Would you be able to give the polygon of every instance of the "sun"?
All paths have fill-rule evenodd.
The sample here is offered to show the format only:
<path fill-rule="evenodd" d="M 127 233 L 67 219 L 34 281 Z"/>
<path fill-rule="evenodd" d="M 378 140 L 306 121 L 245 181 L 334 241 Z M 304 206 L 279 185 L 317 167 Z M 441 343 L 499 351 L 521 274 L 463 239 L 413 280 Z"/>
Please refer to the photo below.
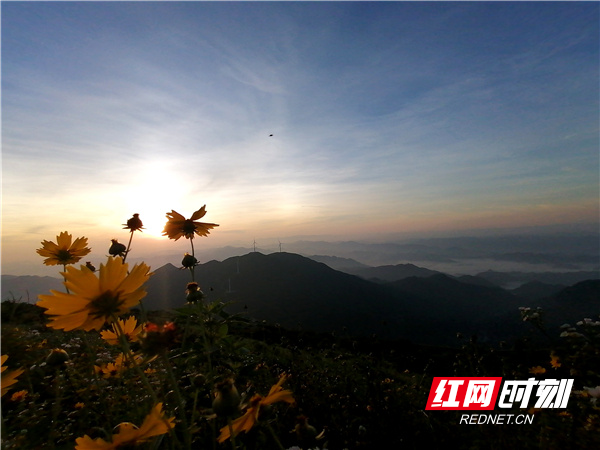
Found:
<path fill-rule="evenodd" d="M 144 225 L 143 232 L 152 237 L 162 237 L 162 232 L 164 228 L 165 224 L 167 220 L 165 216 L 166 210 L 161 209 L 159 213 L 158 209 L 153 206 L 149 206 L 145 208 L 139 208 L 141 212 L 139 213 Z"/>
<path fill-rule="evenodd" d="M 184 181 L 180 175 L 169 169 L 169 163 L 155 162 L 144 164 L 133 179 L 130 188 L 126 190 L 126 203 L 128 210 L 132 213 L 138 213 L 143 223 L 143 233 L 151 237 L 163 237 L 162 232 L 167 221 L 166 213 L 175 207 L 177 202 L 173 195 L 180 195 L 185 192 Z"/>

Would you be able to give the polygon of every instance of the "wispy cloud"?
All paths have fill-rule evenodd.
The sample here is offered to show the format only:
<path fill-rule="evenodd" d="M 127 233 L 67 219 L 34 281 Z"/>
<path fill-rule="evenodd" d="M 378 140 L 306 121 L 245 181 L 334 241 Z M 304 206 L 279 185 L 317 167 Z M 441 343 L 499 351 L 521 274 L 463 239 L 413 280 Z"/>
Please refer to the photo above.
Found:
<path fill-rule="evenodd" d="M 396 223 L 421 229 L 427 223 L 461 223 L 460 212 L 471 219 L 477 211 L 518 222 L 518 211 L 541 204 L 559 209 L 571 202 L 573 217 L 597 197 L 598 170 L 598 6 L 592 3 L 544 4 L 313 3 L 154 3 L 14 3 L 3 4 L 3 233 L 16 236 L 36 221 L 56 227 L 65 222 L 106 229 L 126 219 L 136 205 L 146 211 L 176 209 L 193 211 L 206 202 L 225 233 L 257 232 L 307 234 L 318 228 L 320 233 L 393 228 Z"/>

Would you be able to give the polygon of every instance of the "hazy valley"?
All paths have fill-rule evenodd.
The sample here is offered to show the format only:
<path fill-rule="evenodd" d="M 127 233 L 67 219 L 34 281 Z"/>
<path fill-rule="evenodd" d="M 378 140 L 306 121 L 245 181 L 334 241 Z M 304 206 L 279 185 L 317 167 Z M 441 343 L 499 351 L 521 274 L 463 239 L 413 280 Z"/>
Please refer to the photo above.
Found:
<path fill-rule="evenodd" d="M 545 271 L 531 272 L 486 270 L 472 275 L 453 275 L 408 263 L 371 266 L 347 256 L 359 254 L 366 255 L 378 247 L 347 243 L 345 256 L 303 256 L 285 251 L 266 254 L 257 251 L 210 261 L 196 266 L 195 275 L 209 301 L 222 299 L 230 312 L 242 313 L 251 319 L 278 325 L 285 328 L 337 333 L 350 336 L 368 336 L 374 334 L 383 339 L 405 339 L 417 343 L 454 346 L 458 332 L 466 336 L 476 335 L 483 342 L 496 343 L 503 340 L 511 340 L 527 331 L 528 324 L 522 324 L 518 307 L 543 307 L 545 324 L 550 329 L 588 317 L 596 317 L 600 311 L 600 278 L 597 270 Z M 147 287 L 148 294 L 143 303 L 146 310 L 162 310 L 176 308 L 185 304 L 185 286 L 191 280 L 189 271 L 179 269 L 171 263 L 156 267 Z M 34 303 L 38 294 L 62 288 L 61 279 L 52 277 L 2 275 L 2 300 L 17 300 Z M 386 248 L 390 255 L 417 250 L 414 243 L 411 248 L 399 246 L 394 249 Z M 434 253 L 431 246 L 427 249 L 432 260 L 444 258 L 442 249 Z M 585 262 L 586 258 L 573 250 L 571 261 Z M 232 252 L 244 252 L 239 248 L 229 247 L 220 250 L 222 255 Z M 466 251 L 454 246 L 454 253 L 465 255 Z M 478 256 L 490 256 L 481 248 Z M 323 253 L 332 249 L 320 244 Z M 545 263 L 553 258 L 546 253 Z M 421 260 L 424 249 L 420 247 Z"/>

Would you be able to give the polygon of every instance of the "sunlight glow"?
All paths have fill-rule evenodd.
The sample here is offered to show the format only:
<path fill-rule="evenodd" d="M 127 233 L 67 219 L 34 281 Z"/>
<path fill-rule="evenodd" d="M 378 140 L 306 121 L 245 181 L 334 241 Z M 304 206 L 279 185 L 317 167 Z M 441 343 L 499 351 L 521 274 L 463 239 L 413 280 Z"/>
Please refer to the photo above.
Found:
<path fill-rule="evenodd" d="M 161 238 L 165 223 L 167 222 L 166 213 L 173 209 L 173 192 L 182 193 L 185 189 L 183 179 L 174 172 L 169 170 L 169 164 L 163 161 L 154 161 L 141 168 L 132 183 L 132 187 L 125 202 L 132 213 L 139 213 L 144 226 L 143 232 L 150 237 Z"/>

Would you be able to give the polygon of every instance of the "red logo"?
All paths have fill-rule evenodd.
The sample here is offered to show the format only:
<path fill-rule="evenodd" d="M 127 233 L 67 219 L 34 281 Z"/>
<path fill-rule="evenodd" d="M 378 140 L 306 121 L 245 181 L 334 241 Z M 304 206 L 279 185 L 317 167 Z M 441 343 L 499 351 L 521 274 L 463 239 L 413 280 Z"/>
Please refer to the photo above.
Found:
<path fill-rule="evenodd" d="M 434 377 L 425 410 L 493 410 L 495 406 L 502 378 L 498 377 Z"/>

